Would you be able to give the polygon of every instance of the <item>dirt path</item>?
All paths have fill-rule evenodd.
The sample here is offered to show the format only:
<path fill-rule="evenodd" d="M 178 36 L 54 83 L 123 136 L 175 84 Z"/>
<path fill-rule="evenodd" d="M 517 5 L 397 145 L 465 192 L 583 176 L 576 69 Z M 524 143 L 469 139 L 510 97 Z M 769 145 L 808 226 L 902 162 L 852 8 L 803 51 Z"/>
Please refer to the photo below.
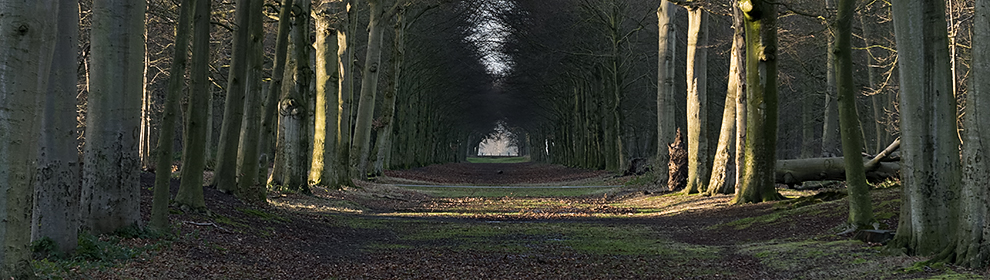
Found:
<path fill-rule="evenodd" d="M 955 267 L 911 267 L 919 258 L 882 256 L 876 247 L 836 235 L 846 212 L 845 199 L 798 207 L 793 204 L 769 203 L 731 206 L 728 196 L 703 197 L 672 194 L 643 194 L 642 190 L 626 188 L 594 188 L 519 190 L 522 185 L 606 185 L 627 180 L 599 171 L 584 171 L 557 166 L 526 163 L 522 164 L 451 164 L 404 171 L 390 171 L 376 183 L 362 183 L 359 190 L 314 189 L 314 196 L 287 193 L 271 196 L 269 208 L 257 209 L 207 187 L 207 200 L 211 213 L 170 215 L 179 233 L 165 250 L 148 250 L 134 259 L 102 271 L 94 270 L 66 274 L 71 278 L 150 279 L 654 279 L 913 279 L 941 275 L 961 278 L 966 271 Z M 883 223 L 896 223 L 898 189 L 875 190 L 874 201 Z M 403 188 L 390 183 L 476 185 L 462 190 L 421 187 Z M 121 243 L 140 244 L 150 240 L 130 237 Z M 478 185 L 516 186 L 512 188 L 482 188 Z M 814 194 L 780 190 L 790 196 Z M 201 227 L 190 222 L 215 224 Z"/>

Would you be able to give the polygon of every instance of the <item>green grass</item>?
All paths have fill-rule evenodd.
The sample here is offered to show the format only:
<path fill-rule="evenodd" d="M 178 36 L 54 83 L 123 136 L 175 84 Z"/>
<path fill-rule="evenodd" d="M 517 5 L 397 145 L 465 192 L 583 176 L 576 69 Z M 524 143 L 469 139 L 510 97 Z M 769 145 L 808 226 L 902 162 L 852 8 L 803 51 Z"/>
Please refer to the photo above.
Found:
<path fill-rule="evenodd" d="M 541 187 L 511 188 L 450 188 L 428 187 L 419 187 L 405 186 L 404 188 L 416 190 L 438 197 L 564 197 L 602 194 L 617 187 L 614 186 L 583 188 L 563 188 Z"/>
<path fill-rule="evenodd" d="M 530 161 L 530 157 L 467 157 L 467 161 L 471 163 L 521 163 Z"/>

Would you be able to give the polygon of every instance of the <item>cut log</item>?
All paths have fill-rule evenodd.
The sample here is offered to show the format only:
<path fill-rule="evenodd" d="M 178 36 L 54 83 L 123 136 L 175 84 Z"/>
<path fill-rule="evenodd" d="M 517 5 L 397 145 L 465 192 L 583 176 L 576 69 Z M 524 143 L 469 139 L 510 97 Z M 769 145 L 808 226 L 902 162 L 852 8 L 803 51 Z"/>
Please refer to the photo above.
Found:
<path fill-rule="evenodd" d="M 828 158 L 815 158 L 784 160 L 778 160 L 776 164 L 775 181 L 780 184 L 786 184 L 790 186 L 798 185 L 806 181 L 825 181 L 830 180 L 841 181 L 845 180 L 844 157 L 830 157 Z M 883 162 L 875 161 L 873 169 L 866 172 L 867 180 L 874 183 L 898 176 L 900 166 L 898 162 Z M 864 164 L 872 160 L 868 158 L 864 158 Z"/>

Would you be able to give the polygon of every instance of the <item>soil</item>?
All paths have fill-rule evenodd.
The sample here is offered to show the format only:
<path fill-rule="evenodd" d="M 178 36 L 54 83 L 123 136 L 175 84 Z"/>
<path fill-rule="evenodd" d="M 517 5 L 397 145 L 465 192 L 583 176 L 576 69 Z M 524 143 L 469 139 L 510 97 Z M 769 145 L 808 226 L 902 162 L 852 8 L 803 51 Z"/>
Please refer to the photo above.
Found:
<path fill-rule="evenodd" d="M 623 187 L 604 192 L 571 197 L 436 197 L 411 189 L 396 187 L 392 183 L 462 185 L 621 185 L 635 177 L 621 177 L 605 172 L 573 169 L 555 165 L 522 163 L 514 164 L 444 164 L 409 170 L 386 172 L 386 176 L 342 190 L 314 188 L 311 195 L 287 192 L 272 192 L 268 205 L 250 205 L 210 187 L 205 188 L 208 213 L 185 213 L 173 208 L 170 218 L 176 232 L 165 240 L 147 237 L 123 238 L 121 246 L 137 247 L 160 244 L 135 257 L 102 268 L 74 269 L 55 274 L 72 279 L 518 279 L 913 279 L 937 276 L 984 277 L 988 274 L 951 266 L 917 265 L 923 258 L 882 254 L 879 246 L 850 240 L 850 235 L 838 235 L 847 212 L 843 199 L 801 207 L 785 203 L 730 205 L 731 196 L 674 195 L 653 190 L 650 186 Z M 874 191 L 877 213 L 896 213 L 878 218 L 885 227 L 896 226 L 898 189 Z M 154 174 L 142 174 L 143 215 L 147 221 Z M 173 179 L 172 194 L 178 183 Z M 814 195 L 816 191 L 796 194 Z"/>

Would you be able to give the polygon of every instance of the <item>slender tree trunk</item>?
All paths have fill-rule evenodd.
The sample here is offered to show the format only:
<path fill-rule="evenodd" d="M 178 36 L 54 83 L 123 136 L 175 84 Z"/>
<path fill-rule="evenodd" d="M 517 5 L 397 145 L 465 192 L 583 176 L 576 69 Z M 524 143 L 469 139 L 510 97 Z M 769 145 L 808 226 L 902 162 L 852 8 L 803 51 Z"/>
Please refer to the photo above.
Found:
<path fill-rule="evenodd" d="M 123 227 L 135 225 L 140 222 L 140 191 L 139 187 L 140 163 L 138 142 L 140 125 L 140 113 L 143 77 L 144 47 L 143 41 L 145 1 L 94 0 L 91 36 L 91 71 L 83 171 L 83 184 L 81 196 L 82 227 L 96 233 L 108 233 Z"/>
<path fill-rule="evenodd" d="M 743 0 L 739 2 L 740 8 L 746 17 L 745 23 L 746 33 L 746 99 L 747 105 L 745 141 L 743 152 L 744 161 L 734 203 L 758 202 L 781 199 L 781 195 L 776 192 L 774 180 L 774 167 L 776 155 L 777 107 L 777 70 L 776 64 L 777 48 L 776 19 L 777 13 L 775 5 L 763 0 Z"/>
<path fill-rule="evenodd" d="M 693 193 L 704 192 L 706 188 L 708 168 L 707 103 L 707 50 L 708 38 L 707 25 L 708 17 L 707 12 L 700 8 L 688 8 L 689 19 L 687 55 L 687 80 L 688 90 L 687 94 L 688 158 L 688 180 L 685 189 L 685 193 Z"/>
<path fill-rule="evenodd" d="M 336 147 L 337 121 L 339 106 L 337 97 L 339 90 L 339 64 L 337 38 L 337 32 L 331 25 L 333 10 L 331 6 L 333 1 L 323 0 L 319 3 L 316 20 L 316 72 L 315 127 L 312 162 L 309 177 L 310 183 L 314 185 L 326 185 L 334 181 L 336 174 L 332 163 L 336 161 L 337 151 Z"/>
<path fill-rule="evenodd" d="M 276 36 L 276 41 L 272 75 L 267 94 L 264 101 L 261 128 L 261 133 L 259 141 L 260 159 L 265 159 L 265 163 L 262 163 L 264 171 L 261 178 L 267 178 L 268 173 L 267 170 L 274 156 L 274 140 L 276 136 L 277 126 L 276 114 L 283 81 L 283 74 L 285 71 L 289 30 L 291 23 L 291 8 L 293 4 L 293 0 L 283 0 L 279 15 L 278 30 Z"/>
<path fill-rule="evenodd" d="M 856 93 L 854 86 L 853 75 L 852 48 L 851 44 L 852 36 L 852 22 L 855 12 L 855 0 L 839 0 L 836 26 L 837 28 L 835 46 L 831 53 L 835 54 L 836 85 L 841 132 L 843 153 L 845 157 L 846 180 L 850 206 L 848 223 L 857 228 L 866 228 L 874 221 L 870 195 L 862 160 L 855 156 L 863 146 L 862 130 L 857 110 Z"/>
<path fill-rule="evenodd" d="M 744 19 L 737 6 L 733 5 L 733 27 L 734 31 L 731 51 L 727 92 L 724 104 L 723 117 L 719 137 L 719 141 L 711 174 L 711 178 L 706 193 L 710 195 L 717 194 L 734 194 L 736 166 L 735 157 L 737 136 L 736 135 L 737 110 L 736 103 L 738 96 L 745 93 L 745 75 L 743 71 L 745 41 Z"/>
<path fill-rule="evenodd" d="M 365 62 L 365 66 L 363 69 L 360 99 L 357 108 L 357 116 L 355 124 L 354 138 L 351 144 L 350 156 L 353 167 L 351 176 L 356 179 L 362 180 L 366 179 L 373 118 L 375 106 L 381 54 L 382 37 L 385 25 L 383 21 L 385 16 L 381 0 L 368 0 L 370 12 L 370 18 L 368 28 L 369 36 Z"/>
<path fill-rule="evenodd" d="M 956 105 L 954 96 L 951 92 L 953 80 L 951 76 L 945 18 L 945 3 L 941 1 L 905 0 L 893 5 L 894 23 L 897 47 L 900 89 L 900 112 L 911 112 L 901 114 L 900 127 L 903 141 L 901 178 L 904 191 L 898 228 L 894 240 L 887 245 L 892 248 L 902 248 L 911 255 L 928 256 L 945 252 L 954 248 L 959 227 L 959 212 L 961 173 L 959 151 L 959 140 L 956 133 Z"/>
<path fill-rule="evenodd" d="M 245 95 L 248 73 L 247 69 L 250 37 L 251 3 L 258 0 L 238 0 L 236 3 L 235 26 L 228 77 L 228 81 L 224 107 L 224 114 L 221 124 L 219 139 L 217 159 L 212 185 L 222 192 L 229 193 L 234 193 L 238 192 L 236 183 L 238 142 L 244 111 Z"/>
<path fill-rule="evenodd" d="M 378 147 L 377 152 L 374 171 L 375 175 L 382 175 L 385 169 L 388 169 L 390 165 L 389 161 L 392 148 L 392 139 L 395 107 L 396 105 L 396 96 L 399 92 L 405 52 L 404 45 L 405 16 L 404 18 L 405 8 L 399 7 L 396 14 L 396 22 L 394 28 L 395 34 L 393 56 L 393 67 L 392 87 L 385 92 L 381 118 L 383 121 L 381 128 L 379 128 L 376 147 Z"/>
<path fill-rule="evenodd" d="M 822 139 L 822 148 L 820 157 L 835 157 L 842 156 L 842 148 L 838 109 L 835 72 L 834 36 L 828 35 L 827 53 L 826 86 Z"/>
<path fill-rule="evenodd" d="M 667 1 L 662 1 L 657 11 L 658 19 L 658 35 L 659 39 L 658 46 L 658 87 L 657 100 L 658 144 L 657 155 L 654 165 L 654 172 L 657 177 L 656 181 L 664 190 L 668 189 L 667 183 L 669 155 L 668 146 L 673 143 L 676 133 L 674 92 L 676 92 L 674 80 L 675 74 L 674 57 L 676 53 L 675 49 L 676 43 L 676 31 L 674 20 L 676 14 L 675 5 Z"/>
<path fill-rule="evenodd" d="M 990 166 L 987 161 L 990 136 L 990 130 L 980 126 L 990 123 L 990 106 L 990 80 L 980 79 L 971 79 L 971 86 L 966 98 L 964 121 L 965 130 L 963 135 L 965 140 L 962 146 L 962 155 L 963 173 L 961 194 L 961 215 L 956 248 L 954 255 L 955 263 L 973 268 L 987 267 L 990 262 L 990 227 L 987 223 L 990 216 L 990 202 L 988 198 L 990 182 Z M 990 48 L 987 44 L 990 40 L 990 0 L 975 0 L 975 16 L 973 29 L 972 60 L 971 76 L 976 77 L 984 77 L 990 74 Z"/>
<path fill-rule="evenodd" d="M 27 279 L 33 276 L 30 245 L 32 234 L 32 202 L 39 156 L 39 137 L 42 115 L 37 113 L 56 104 L 50 104 L 42 107 L 43 97 L 49 89 L 65 90 L 61 84 L 48 85 L 53 52 L 56 44 L 60 43 L 59 57 L 64 57 L 66 38 L 56 39 L 60 21 L 56 17 L 38 16 L 58 10 L 60 1 L 50 0 L 42 1 L 33 0 L 29 1 L 6 1 L 0 4 L 0 29 L 4 30 L 0 36 L 0 83 L 0 120 L 0 279 Z M 55 149 L 51 155 L 41 154 L 42 173 L 46 172 L 43 167 L 60 162 L 60 155 L 56 151 L 62 148 L 47 146 L 44 151 Z M 57 164 L 63 168 L 53 168 L 48 171 L 63 170 L 59 173 L 69 173 L 70 162 Z M 45 132 L 44 138 L 55 140 L 63 137 Z M 48 92 L 48 96 L 64 98 L 65 93 Z M 71 180 L 71 174 L 52 174 L 66 180 Z M 62 121 L 52 116 L 51 122 Z M 69 30 L 65 34 L 74 34 L 75 30 Z M 76 182 L 64 182 L 74 187 Z M 55 75 L 63 73 L 56 69 Z M 71 76 L 74 81 L 74 70 Z M 75 88 L 73 83 L 72 94 Z"/>
<path fill-rule="evenodd" d="M 182 207 L 190 208 L 195 211 L 205 210 L 205 201 L 203 193 L 203 173 L 205 166 L 206 139 L 208 131 L 206 106 L 210 106 L 212 99 L 212 94 L 210 90 L 209 75 L 210 13 L 211 1 L 196 0 L 193 18 L 193 33 L 192 41 L 193 49 L 190 67 L 190 82 L 188 110 L 188 115 L 185 121 L 185 130 L 183 134 L 183 151 L 182 158 L 183 166 L 180 172 L 181 182 L 178 192 L 175 197 L 175 202 Z"/>
<path fill-rule="evenodd" d="M 337 159 L 335 167 L 338 178 L 331 184 L 338 187 L 353 186 L 351 175 L 350 149 L 352 140 L 352 120 L 351 116 L 354 87 L 353 82 L 354 50 L 349 47 L 354 44 L 354 36 L 350 36 L 356 34 L 357 24 L 357 17 L 354 5 L 356 0 L 348 0 L 346 5 L 347 21 L 346 28 L 338 29 L 338 49 L 340 80 L 338 97 L 337 136 Z"/>
<path fill-rule="evenodd" d="M 247 54 L 246 55 L 247 63 L 245 80 L 246 88 L 243 111 L 244 113 L 239 135 L 237 155 L 237 196 L 245 200 L 257 203 L 267 203 L 265 189 L 259 182 L 260 135 L 260 120 L 262 108 L 263 90 L 263 82 L 264 36 L 262 19 L 263 1 L 255 0 L 250 3 L 248 16 L 250 19 L 247 28 L 249 33 Z"/>
<path fill-rule="evenodd" d="M 189 35 L 191 27 L 190 19 L 196 0 L 184 0 L 180 6 L 180 12 L 174 40 L 175 50 L 170 71 L 165 103 L 158 140 L 155 180 L 150 226 L 161 231 L 167 231 L 169 226 L 168 213 L 168 206 L 170 194 L 170 185 L 173 147 L 179 102 L 182 96 L 185 79 L 186 66 L 188 55 Z"/>

